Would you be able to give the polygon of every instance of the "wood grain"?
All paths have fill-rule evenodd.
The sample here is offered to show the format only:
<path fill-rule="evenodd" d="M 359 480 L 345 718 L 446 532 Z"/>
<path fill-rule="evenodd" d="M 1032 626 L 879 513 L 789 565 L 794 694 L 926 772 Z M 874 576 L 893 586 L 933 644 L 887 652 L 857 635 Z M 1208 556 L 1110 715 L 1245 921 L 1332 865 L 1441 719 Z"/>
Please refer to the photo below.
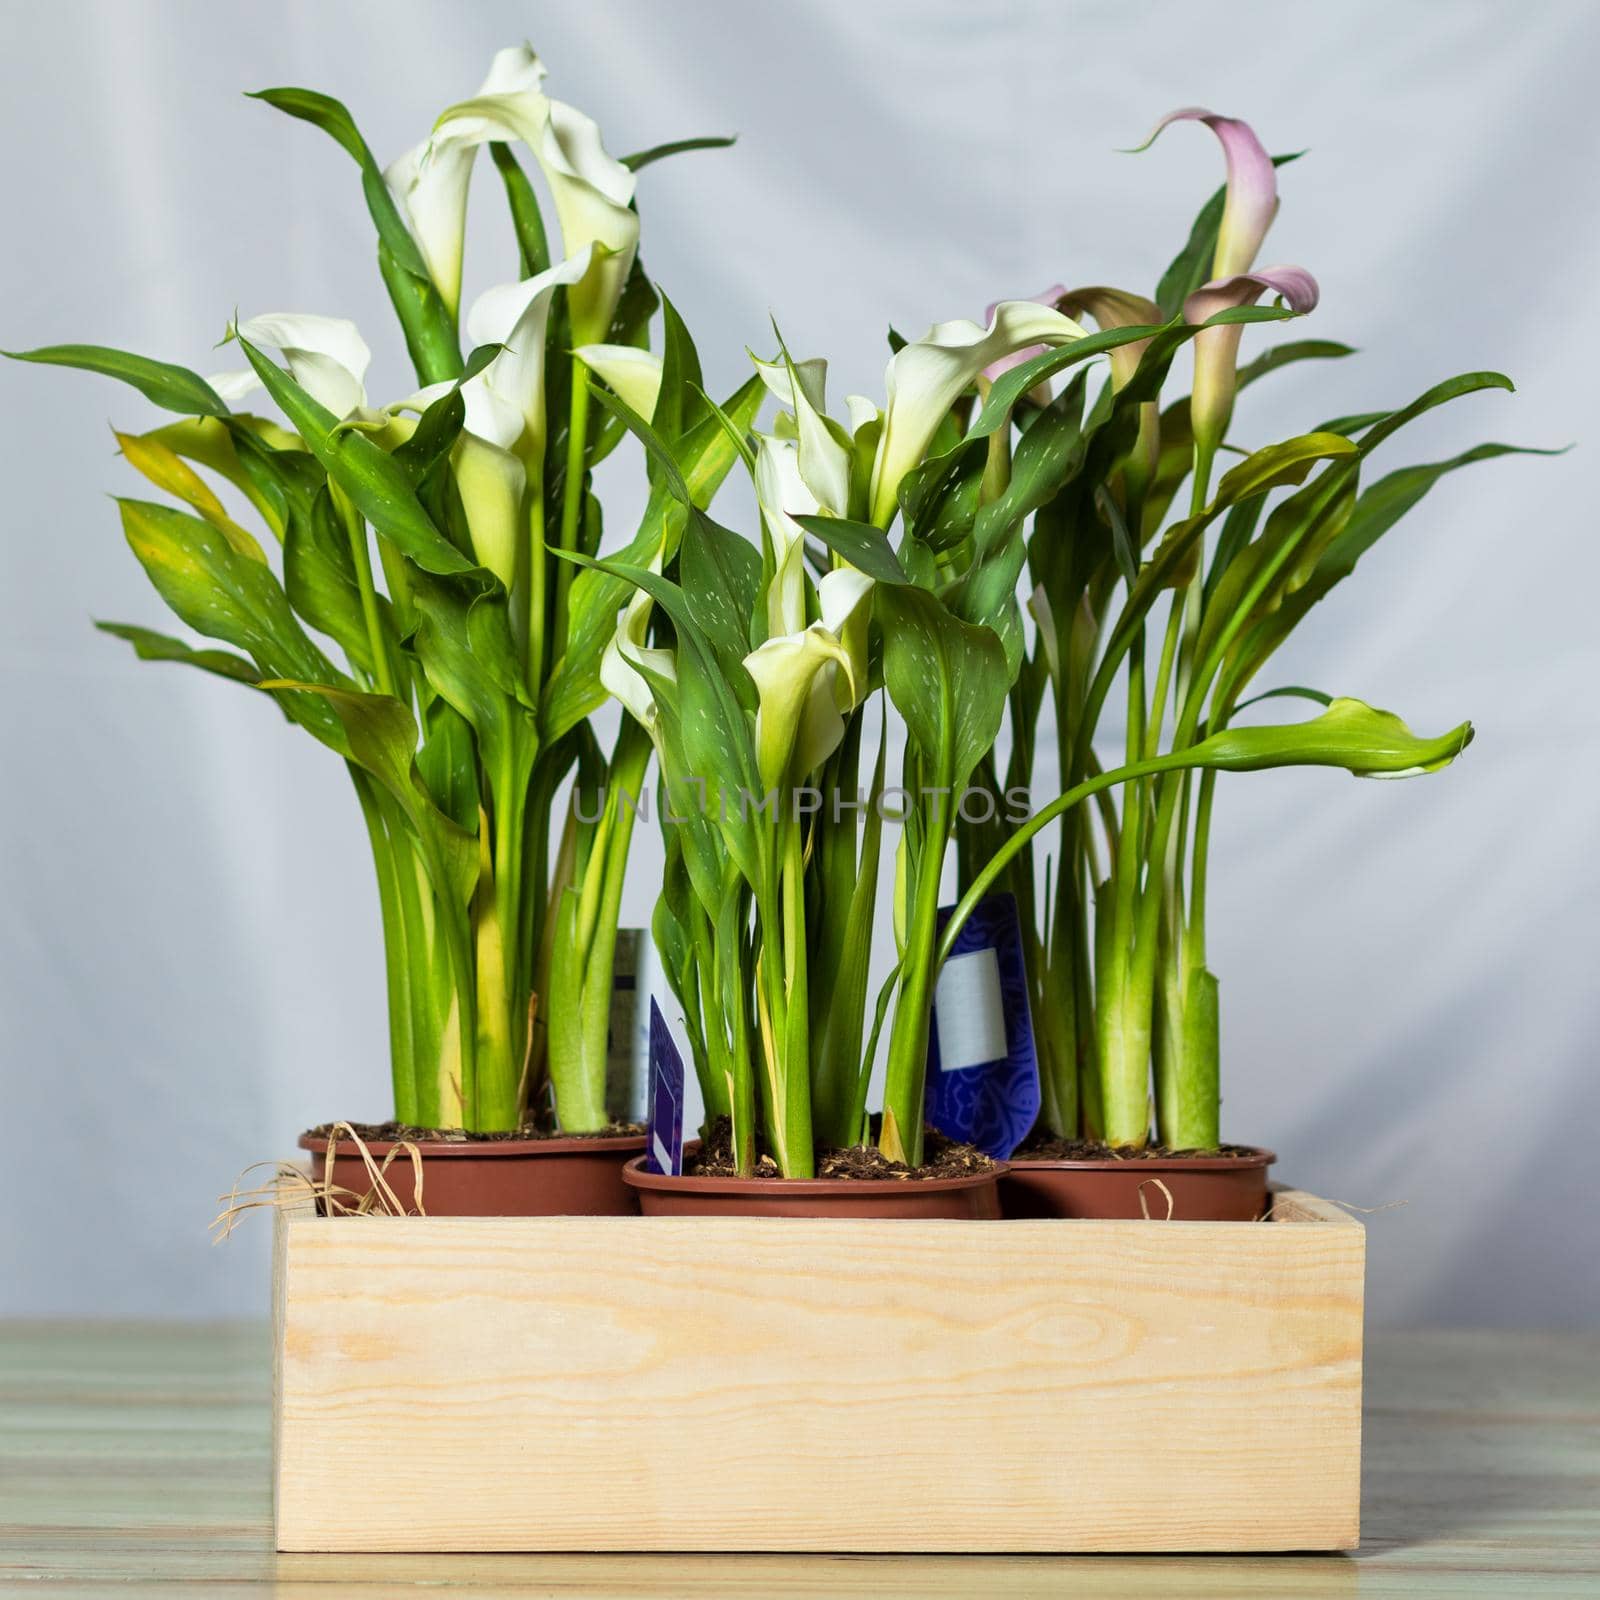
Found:
<path fill-rule="evenodd" d="M 905 1556 L 469 1554 L 421 1555 L 274 1554 L 270 1519 L 269 1330 L 260 1326 L 0 1323 L 0 1593 L 80 1597 L 267 1596 L 282 1600 L 336 1600 L 456 1591 L 485 1596 L 619 1595 L 684 1597 L 919 1596 L 939 1598 L 1075 1595 L 1101 1600 L 1267 1597 L 1590 1597 L 1600 1592 L 1600 1337 L 1492 1331 L 1376 1333 L 1367 1348 L 1364 1538 L 1356 1556 Z"/>
<path fill-rule="evenodd" d="M 1285 1194 L 1272 1224 L 810 1222 L 766 1219 L 322 1219 L 306 1212 L 279 1217 L 278 1545 L 285 1550 L 451 1550 L 1186 1551 L 1350 1548 L 1358 1539 L 1363 1228 L 1309 1196 Z"/>

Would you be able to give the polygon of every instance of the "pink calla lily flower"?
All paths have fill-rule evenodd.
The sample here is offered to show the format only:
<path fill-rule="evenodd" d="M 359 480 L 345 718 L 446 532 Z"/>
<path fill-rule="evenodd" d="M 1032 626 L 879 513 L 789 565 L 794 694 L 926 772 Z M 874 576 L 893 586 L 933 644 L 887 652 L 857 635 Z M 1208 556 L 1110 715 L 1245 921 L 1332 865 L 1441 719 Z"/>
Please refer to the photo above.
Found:
<path fill-rule="evenodd" d="M 1195 371 L 1191 402 L 1191 423 L 1197 448 L 1210 457 L 1222 440 L 1231 417 L 1235 396 L 1237 355 L 1243 323 L 1204 330 L 1195 339 Z M 1183 309 L 1186 322 L 1201 323 L 1223 311 L 1254 304 L 1267 291 L 1275 292 L 1292 311 L 1303 315 L 1316 307 L 1320 292 L 1314 276 L 1301 266 L 1282 265 L 1220 278 L 1206 284 L 1186 298 Z"/>
<path fill-rule="evenodd" d="M 1186 298 L 1183 309 L 1185 320 L 1191 324 L 1200 323 L 1225 310 L 1254 304 L 1267 291 L 1275 292 L 1296 314 L 1306 314 L 1318 305 L 1320 291 L 1314 276 L 1305 268 L 1293 265 L 1278 265 L 1215 279 L 1203 285 Z"/>
<path fill-rule="evenodd" d="M 1242 120 L 1219 115 L 1200 107 L 1185 107 L 1165 115 L 1138 150 L 1147 149 L 1167 126 L 1179 120 L 1202 121 L 1215 133 L 1223 148 L 1227 167 L 1227 192 L 1212 264 L 1212 278 L 1227 278 L 1250 269 L 1279 206 L 1274 163 L 1249 125 Z"/>

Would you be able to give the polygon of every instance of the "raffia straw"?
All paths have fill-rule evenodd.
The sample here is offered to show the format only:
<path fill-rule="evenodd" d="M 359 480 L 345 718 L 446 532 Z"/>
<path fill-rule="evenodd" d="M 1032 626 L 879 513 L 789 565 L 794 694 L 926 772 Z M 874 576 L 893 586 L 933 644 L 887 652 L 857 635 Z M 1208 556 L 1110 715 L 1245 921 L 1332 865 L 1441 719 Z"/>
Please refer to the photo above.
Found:
<path fill-rule="evenodd" d="M 218 1197 L 222 1209 L 210 1225 L 214 1245 L 229 1237 L 240 1218 L 250 1210 L 295 1208 L 309 1198 L 319 1204 L 325 1216 L 407 1215 L 385 1175 L 397 1155 L 404 1149 L 412 1163 L 416 1216 L 427 1217 L 423 1202 L 424 1171 L 419 1148 L 410 1140 L 397 1141 L 379 1164 L 349 1122 L 335 1124 L 330 1132 L 322 1180 L 318 1183 L 304 1168 L 292 1163 L 258 1162 L 244 1168 L 227 1195 Z M 334 1156 L 342 1132 L 356 1147 L 373 1185 L 364 1195 L 332 1183 Z M 263 1183 L 247 1188 L 240 1188 L 246 1177 L 269 1167 L 273 1176 Z"/>
<path fill-rule="evenodd" d="M 353 1142 L 373 1185 L 358 1205 L 357 1214 L 369 1214 L 374 1208 L 375 1201 L 383 1204 L 383 1214 L 401 1216 L 407 1214 L 384 1175 L 400 1150 L 407 1151 L 412 1164 L 414 1191 L 418 1215 L 427 1216 L 423 1204 L 423 1172 L 419 1149 L 408 1140 L 397 1141 L 385 1156 L 381 1165 L 376 1162 L 368 1147 L 349 1122 L 341 1121 L 331 1126 L 324 1164 L 324 1190 L 331 1189 L 335 1156 L 341 1132 Z"/>
<path fill-rule="evenodd" d="M 1292 1213 L 1292 1220 L 1311 1221 L 1323 1220 L 1313 1211 L 1289 1199 L 1284 1191 L 1275 1191 L 1271 1197 L 1270 1214 L 1287 1215 Z M 1371 1215 L 1408 1205 L 1410 1200 L 1404 1199 L 1390 1201 L 1374 1207 L 1362 1207 L 1337 1199 L 1318 1195 L 1317 1199 L 1353 1215 Z"/>
<path fill-rule="evenodd" d="M 1144 1189 L 1152 1184 L 1160 1189 L 1167 1200 L 1167 1217 L 1159 1220 L 1169 1221 L 1173 1219 L 1175 1204 L 1174 1196 L 1163 1180 L 1158 1177 L 1151 1177 L 1140 1182 L 1137 1192 L 1144 1220 L 1152 1220 Z"/>

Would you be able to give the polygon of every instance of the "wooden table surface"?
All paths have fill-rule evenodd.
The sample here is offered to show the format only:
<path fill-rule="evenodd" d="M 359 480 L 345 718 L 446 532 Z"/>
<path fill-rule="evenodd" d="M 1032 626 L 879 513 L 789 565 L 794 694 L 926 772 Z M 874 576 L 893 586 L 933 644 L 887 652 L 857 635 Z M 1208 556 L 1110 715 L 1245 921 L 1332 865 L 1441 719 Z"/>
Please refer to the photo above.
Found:
<path fill-rule="evenodd" d="M 234 1595 L 259 1590 L 320 1600 L 456 1587 L 481 1595 L 797 1596 L 823 1594 L 954 1596 L 1028 1595 L 1139 1596 L 1600 1596 L 1600 1338 L 1549 1335 L 1451 1332 L 1375 1335 L 1368 1349 L 1363 1549 L 1350 1556 L 1163 1557 L 425 1556 L 278 1556 L 271 1550 L 267 1336 L 258 1326 L 0 1324 L 0 1595 Z"/>

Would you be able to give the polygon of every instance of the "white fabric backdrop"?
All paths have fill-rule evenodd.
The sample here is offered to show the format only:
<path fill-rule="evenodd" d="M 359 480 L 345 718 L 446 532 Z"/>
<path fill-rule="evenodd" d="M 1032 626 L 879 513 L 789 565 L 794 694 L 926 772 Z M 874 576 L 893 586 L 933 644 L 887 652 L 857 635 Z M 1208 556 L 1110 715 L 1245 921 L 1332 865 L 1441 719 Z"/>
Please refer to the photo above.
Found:
<path fill-rule="evenodd" d="M 1149 286 L 1220 174 L 1218 150 L 1200 129 L 1178 128 L 1140 159 L 1119 155 L 1167 108 L 1196 101 L 1251 119 L 1274 150 L 1312 149 L 1284 178 L 1285 204 L 1266 255 L 1311 266 L 1325 297 L 1307 331 L 1361 345 L 1359 359 L 1282 375 L 1253 393 L 1234 432 L 1260 440 L 1344 411 L 1402 402 L 1447 373 L 1482 366 L 1511 372 L 1522 393 L 1473 398 L 1413 429 L 1388 463 L 1437 458 L 1484 437 L 1553 444 L 1594 433 L 1579 394 L 1600 333 L 1593 82 L 1600 59 L 1600 11 L 1580 0 L 1410 6 L 1355 0 L 1335 8 L 933 0 L 762 5 L 285 3 L 253 9 L 180 0 L 6 6 L 0 24 L 7 248 L 0 260 L 0 345 L 102 341 L 212 370 L 211 346 L 235 307 L 354 315 L 380 352 L 375 393 L 407 387 L 351 163 L 323 136 L 239 95 L 282 82 L 339 94 L 386 161 L 479 79 L 494 48 L 528 35 L 551 65 L 553 91 L 598 115 L 616 152 L 687 134 L 738 130 L 740 147 L 653 168 L 640 183 L 647 261 L 695 329 L 715 381 L 731 386 L 774 311 L 795 351 L 832 357 L 836 392 L 879 393 L 887 322 L 907 333 L 1057 280 Z M 1456 769 L 1423 783 L 1363 784 L 1315 771 L 1224 779 L 1214 852 L 1213 963 L 1223 978 L 1228 1133 L 1275 1144 L 1295 1180 L 1362 1207 L 1407 1202 L 1369 1218 L 1372 1312 L 1383 1323 L 1600 1324 L 1590 1134 L 1600 1116 L 1594 1056 L 1597 740 L 1592 439 L 1567 458 L 1484 464 L 1447 482 L 1282 655 L 1279 676 L 1390 705 L 1427 731 L 1473 716 L 1480 739 Z M 381 1115 L 388 1097 L 377 913 L 358 815 L 337 762 L 238 691 L 177 669 L 137 665 L 89 616 L 165 624 L 101 494 L 130 490 L 104 424 L 139 422 L 143 403 L 100 379 L 8 365 L 0 374 L 5 419 L 0 652 L 0 1051 L 6 1143 L 0 1181 L 0 1313 L 237 1314 L 264 1308 L 266 1226 L 213 1253 L 204 1238 L 213 1198 L 247 1161 L 285 1152 L 298 1128 L 334 1113 Z M 468 295 L 501 275 L 510 252 L 485 180 L 468 265 Z M 658 876 L 647 853 L 630 890 L 629 921 L 645 921 Z M 613 530 L 636 503 L 626 486 L 610 501 Z"/>

